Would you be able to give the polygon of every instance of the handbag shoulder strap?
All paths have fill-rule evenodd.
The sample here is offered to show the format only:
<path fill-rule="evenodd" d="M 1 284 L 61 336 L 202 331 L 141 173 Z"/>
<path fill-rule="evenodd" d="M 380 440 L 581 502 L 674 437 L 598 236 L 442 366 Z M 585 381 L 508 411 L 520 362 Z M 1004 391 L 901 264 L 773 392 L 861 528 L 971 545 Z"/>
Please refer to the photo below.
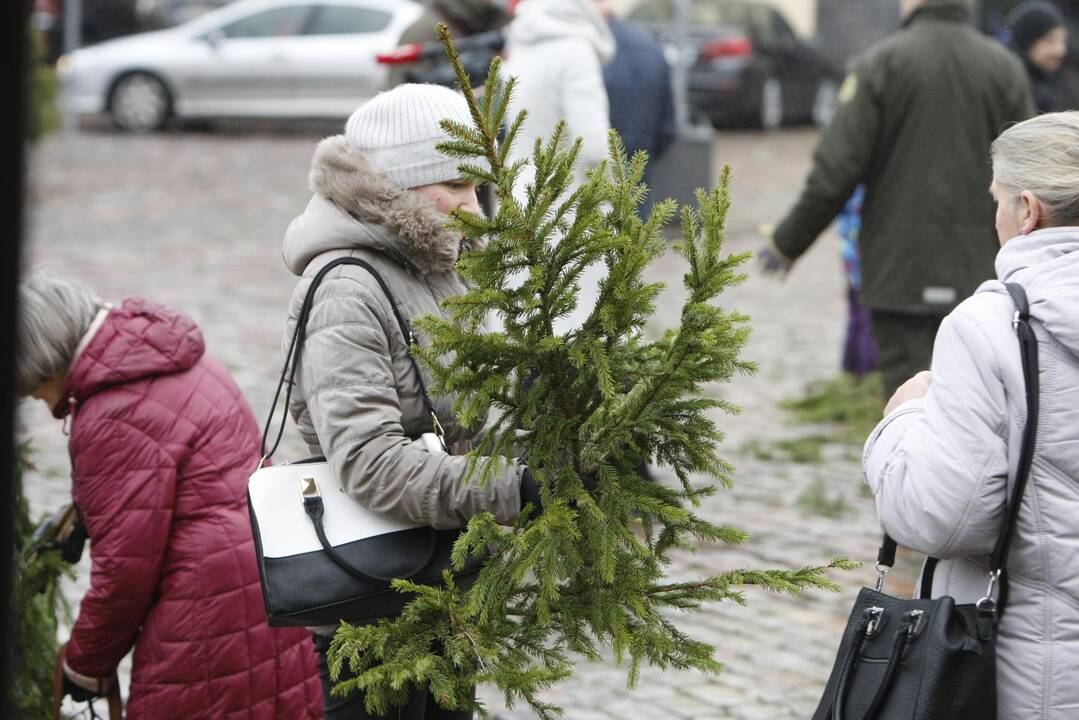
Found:
<path fill-rule="evenodd" d="M 1023 433 L 1019 461 L 1013 488 L 1006 507 L 1006 520 L 1002 531 L 998 538 L 991 557 L 991 572 L 1003 577 L 1006 572 L 1007 558 L 1021 503 L 1032 465 L 1037 436 L 1040 402 L 1039 357 L 1037 339 L 1030 322 L 1029 304 L 1023 287 L 1015 283 L 1007 283 L 1006 287 L 1016 307 L 1012 323 L 1019 340 L 1022 369 L 1025 384 L 1027 417 Z M 1002 591 L 999 606 L 1003 610 L 1006 585 L 1002 584 Z"/>
<path fill-rule="evenodd" d="M 262 435 L 260 466 L 275 453 L 282 439 L 287 418 L 288 408 L 294 383 L 296 370 L 306 336 L 306 326 L 313 307 L 315 294 L 326 275 L 341 265 L 355 265 L 367 270 L 375 279 L 388 300 L 408 348 L 408 355 L 416 375 L 425 409 L 431 415 L 433 430 L 437 436 L 444 441 L 444 431 L 439 421 L 422 372 L 412 352 L 415 339 L 408 321 L 401 312 L 395 297 L 382 276 L 372 264 L 361 258 L 349 256 L 334 259 L 322 267 L 313 278 L 307 290 L 298 315 L 294 331 Z M 285 413 L 272 447 L 267 451 L 266 444 L 280 395 L 285 386 Z"/>
<path fill-rule="evenodd" d="M 1003 612 L 1007 599 L 1006 562 L 1011 542 L 1032 464 L 1037 435 L 1040 400 L 1039 361 L 1037 339 L 1030 322 L 1029 304 L 1023 287 L 1015 283 L 1005 283 L 1016 307 L 1012 323 L 1018 338 L 1025 388 L 1027 413 L 1017 471 L 1011 493 L 1006 502 L 1005 519 L 991 555 L 990 570 L 990 590 L 996 581 L 1000 579 L 1001 591 L 996 606 L 999 613 Z M 894 565 L 897 545 L 893 539 L 885 533 L 878 554 L 877 562 L 882 581 L 884 573 Z M 926 567 L 923 571 L 922 595 L 927 597 L 932 584 L 932 572 L 937 562 L 937 558 L 928 558 Z"/>

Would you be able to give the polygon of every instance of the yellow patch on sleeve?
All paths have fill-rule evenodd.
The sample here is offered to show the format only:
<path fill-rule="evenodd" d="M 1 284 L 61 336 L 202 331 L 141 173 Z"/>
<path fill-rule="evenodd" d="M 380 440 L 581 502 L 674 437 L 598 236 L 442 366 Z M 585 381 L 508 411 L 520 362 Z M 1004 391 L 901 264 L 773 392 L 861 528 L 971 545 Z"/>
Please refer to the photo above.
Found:
<path fill-rule="evenodd" d="M 848 74 L 839 90 L 837 98 L 840 104 L 846 104 L 853 100 L 857 93 L 858 87 L 858 78 L 855 72 Z"/>

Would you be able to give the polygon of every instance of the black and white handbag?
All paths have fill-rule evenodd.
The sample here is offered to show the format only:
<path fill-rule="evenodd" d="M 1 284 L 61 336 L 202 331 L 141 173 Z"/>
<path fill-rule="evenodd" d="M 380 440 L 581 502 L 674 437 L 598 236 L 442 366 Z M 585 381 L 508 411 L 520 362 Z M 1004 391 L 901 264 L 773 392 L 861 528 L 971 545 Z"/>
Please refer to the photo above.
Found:
<path fill-rule="evenodd" d="M 270 451 L 265 450 L 277 402 L 286 383 L 285 407 L 289 401 L 315 292 L 327 273 L 341 265 L 358 265 L 372 274 L 389 300 L 404 338 L 411 346 L 414 337 L 385 281 L 371 264 L 359 258 L 345 257 L 332 260 L 315 275 L 305 296 L 263 434 L 263 459 L 248 483 L 248 502 L 265 606 L 270 626 L 315 626 L 335 624 L 341 620 L 360 622 L 397 615 L 412 597 L 389 586 L 395 577 L 423 583 L 440 582 L 444 570 L 450 568 L 450 553 L 461 530 L 438 530 L 370 511 L 344 492 L 325 457 L 316 457 L 276 466 L 266 464 L 278 447 L 283 434 L 285 418 Z M 431 414 L 433 432 L 421 436 L 429 452 L 446 452 L 444 436 L 420 369 L 410 353 L 426 410 Z M 455 577 L 466 586 L 482 566 L 482 558 L 472 557 Z"/>

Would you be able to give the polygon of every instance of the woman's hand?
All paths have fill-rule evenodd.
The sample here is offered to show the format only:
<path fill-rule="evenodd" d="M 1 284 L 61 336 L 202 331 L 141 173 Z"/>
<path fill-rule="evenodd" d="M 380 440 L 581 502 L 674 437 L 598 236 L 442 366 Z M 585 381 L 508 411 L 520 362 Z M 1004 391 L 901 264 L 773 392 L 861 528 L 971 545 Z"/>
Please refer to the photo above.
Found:
<path fill-rule="evenodd" d="M 888 402 L 884 410 L 884 416 L 888 415 L 903 403 L 909 400 L 922 398 L 927 394 L 933 377 L 929 371 L 921 371 L 907 381 L 899 387 Z"/>

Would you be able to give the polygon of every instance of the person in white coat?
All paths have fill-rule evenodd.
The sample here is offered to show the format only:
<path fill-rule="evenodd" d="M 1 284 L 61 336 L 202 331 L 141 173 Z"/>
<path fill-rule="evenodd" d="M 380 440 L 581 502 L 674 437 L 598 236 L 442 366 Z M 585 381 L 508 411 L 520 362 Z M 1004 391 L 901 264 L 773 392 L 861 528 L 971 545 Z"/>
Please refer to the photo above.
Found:
<path fill-rule="evenodd" d="M 987 593 L 988 557 L 1001 530 L 1010 482 L 1014 480 L 1026 417 L 1025 390 L 1017 339 L 1011 323 L 1016 309 L 1003 283 L 1018 283 L 1025 288 L 1039 348 L 1040 411 L 1033 463 L 1019 512 L 1008 560 L 1008 600 L 998 628 L 998 717 L 1002 720 L 1071 720 L 1079 716 L 1079 112 L 1046 114 L 1009 128 L 992 145 L 994 178 L 991 190 L 997 204 L 996 226 L 1002 246 L 996 260 L 997 280 L 986 282 L 944 320 L 935 339 L 931 372 L 921 372 L 899 388 L 886 407 L 885 416 L 866 443 L 863 459 L 865 478 L 874 494 L 882 527 L 900 544 L 941 560 L 932 575 L 931 596 L 950 596 L 960 603 L 975 602 Z"/>
<path fill-rule="evenodd" d="M 583 182 L 587 171 L 606 159 L 610 123 L 608 101 L 603 78 L 603 66 L 614 57 L 616 44 L 602 11 L 604 2 L 597 0 L 523 0 L 516 6 L 515 17 L 507 28 L 505 74 L 516 78 L 518 83 L 509 112 L 509 118 L 526 109 L 528 115 L 512 152 L 512 160 L 530 159 L 537 140 L 545 140 L 552 135 L 560 121 L 566 122 L 565 142 L 568 148 L 578 137 L 583 142 L 575 173 L 575 186 Z M 581 290 L 577 310 L 556 322 L 556 331 L 565 332 L 578 328 L 594 307 L 605 268 L 597 264 L 586 269 L 580 279 Z M 522 172 L 515 188 L 515 196 L 522 202 L 535 170 L 528 165 Z"/>
<path fill-rule="evenodd" d="M 603 79 L 603 67 L 615 56 L 616 44 L 602 11 L 603 3 L 592 0 L 523 0 L 517 5 L 514 19 L 507 28 L 505 74 L 517 78 L 517 87 L 510 111 L 511 117 L 522 109 L 529 113 L 514 149 L 514 159 L 530 158 L 536 140 L 545 140 L 553 133 L 558 122 L 565 121 L 567 128 L 567 144 L 579 137 L 583 142 L 577 177 L 578 182 L 583 181 L 585 172 L 607 158 L 607 138 L 610 127 L 608 100 Z"/>

